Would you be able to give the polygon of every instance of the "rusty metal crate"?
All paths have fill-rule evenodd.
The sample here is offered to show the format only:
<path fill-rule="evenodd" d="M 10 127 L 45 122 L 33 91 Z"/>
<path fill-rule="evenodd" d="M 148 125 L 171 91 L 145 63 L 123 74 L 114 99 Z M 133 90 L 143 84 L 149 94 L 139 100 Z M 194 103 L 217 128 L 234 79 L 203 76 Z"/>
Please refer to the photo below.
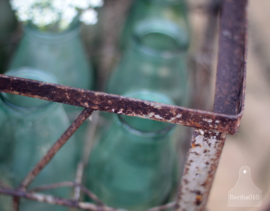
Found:
<path fill-rule="evenodd" d="M 97 110 L 132 116 L 188 126 L 194 128 L 193 135 L 191 140 L 184 171 L 178 193 L 177 201 L 162 206 L 150 209 L 152 211 L 173 208 L 180 211 L 205 210 L 206 204 L 227 134 L 235 134 L 239 127 L 241 118 L 244 110 L 246 67 L 247 33 L 246 32 L 246 12 L 247 0 L 223 0 L 220 17 L 218 63 L 217 69 L 214 108 L 212 112 L 156 103 L 122 96 L 86 90 L 65 86 L 9 76 L 0 74 L 0 91 L 12 94 L 21 95 L 76 106 L 84 107 L 84 110 L 26 177 L 16 189 L 12 188 L 0 183 L 0 193 L 14 197 L 14 210 L 19 210 L 19 199 L 20 197 L 41 202 L 66 206 L 88 210 L 109 211 L 117 210 L 117 209 L 109 207 L 102 203 L 91 191 L 87 189 L 78 182 L 65 182 L 34 188 L 37 191 L 65 186 L 73 187 L 84 192 L 97 202 L 96 204 L 84 202 L 72 199 L 64 199 L 27 190 L 27 188 L 40 172 L 79 127 L 93 112 Z M 78 174 L 83 174 L 83 164 L 79 163 Z"/>

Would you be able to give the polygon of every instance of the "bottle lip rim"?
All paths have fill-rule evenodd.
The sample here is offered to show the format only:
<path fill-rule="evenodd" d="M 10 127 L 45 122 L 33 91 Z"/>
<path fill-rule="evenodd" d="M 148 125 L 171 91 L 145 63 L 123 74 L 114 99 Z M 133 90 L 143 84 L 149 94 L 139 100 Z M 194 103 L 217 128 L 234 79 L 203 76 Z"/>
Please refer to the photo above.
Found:
<path fill-rule="evenodd" d="M 166 127 L 160 130 L 154 131 L 142 131 L 133 127 L 124 120 L 123 115 L 121 115 L 117 114 L 117 119 L 120 125 L 121 124 L 125 130 L 133 134 L 134 135 L 139 136 L 145 138 L 156 138 L 165 136 L 167 134 L 174 129 L 176 125 L 174 124 L 170 124 Z"/>
<path fill-rule="evenodd" d="M 184 55 L 186 51 L 188 48 L 188 44 L 186 46 L 182 47 L 181 44 L 181 38 L 178 34 L 184 34 L 184 32 L 181 32 L 181 28 L 180 28 L 175 24 L 169 21 L 156 19 L 149 20 L 149 23 L 152 22 L 151 27 L 150 29 L 147 25 L 143 26 L 139 24 L 135 25 L 135 29 L 134 29 L 132 37 L 132 41 L 133 45 L 137 45 L 138 46 L 140 50 L 149 55 L 157 57 L 169 58 L 173 58 L 178 57 Z M 149 46 L 143 44 L 142 39 L 145 36 L 152 33 L 157 33 L 165 35 L 169 37 L 177 43 L 177 47 L 176 49 L 168 50 L 159 50 Z M 187 33 L 185 38 L 184 35 L 182 39 L 187 41 L 187 44 L 188 42 L 188 35 Z M 162 26 L 163 27 L 159 28 L 161 24 Z"/>
<path fill-rule="evenodd" d="M 41 38 L 48 41 L 55 42 L 64 42 L 69 40 L 73 38 L 78 36 L 81 31 L 82 26 L 79 21 L 76 21 L 76 23 L 72 24 L 70 27 L 63 31 L 59 32 L 42 31 L 35 27 L 32 27 L 28 22 L 24 27 L 25 34 L 32 36 Z"/>
<path fill-rule="evenodd" d="M 45 73 L 42 71 L 41 70 L 29 67 L 21 67 L 23 68 L 14 69 L 7 72 L 5 74 L 17 77 L 21 77 L 24 78 L 23 76 L 26 74 L 32 75 L 33 76 L 37 78 L 32 80 L 39 80 L 45 82 L 53 83 L 57 83 L 57 81 L 54 76 L 49 73 Z M 54 104 L 53 102 L 44 100 L 44 103 L 41 104 L 37 106 L 30 107 L 20 106 L 13 103 L 9 100 L 8 99 L 6 96 L 8 93 L 1 92 L 0 94 L 0 98 L 5 105 L 6 103 L 6 106 L 13 110 L 24 113 L 33 112 L 37 111 L 42 110 L 47 107 Z M 43 80 L 40 79 L 42 78 Z M 24 96 L 27 97 L 29 96 Z M 45 77 L 45 81 L 44 79 Z"/>

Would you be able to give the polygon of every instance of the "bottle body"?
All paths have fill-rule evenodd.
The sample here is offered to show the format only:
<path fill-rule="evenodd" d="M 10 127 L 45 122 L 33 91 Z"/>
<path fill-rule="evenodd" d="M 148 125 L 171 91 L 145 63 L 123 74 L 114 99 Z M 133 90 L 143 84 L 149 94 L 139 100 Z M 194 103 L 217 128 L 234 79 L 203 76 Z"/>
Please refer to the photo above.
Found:
<path fill-rule="evenodd" d="M 88 166 L 86 170 L 86 183 L 90 190 L 94 192 L 100 199 L 110 206 L 132 210 L 143 210 L 163 204 L 169 201 L 173 191 L 177 187 L 178 175 L 177 163 L 174 144 L 172 136 L 172 132 L 173 125 L 165 123 L 131 117 L 114 115 L 114 120 L 110 128 L 95 146 L 91 153 Z M 145 91 L 139 91 L 131 96 L 143 99 L 150 99 L 146 96 L 159 97 L 156 93 Z M 104 134 L 101 130 L 99 134 Z"/>
<path fill-rule="evenodd" d="M 69 121 L 62 105 L 55 103 L 19 96 L 1 93 L 0 106 L 1 115 L 0 132 L 1 133 L 0 140 L 1 149 L 0 152 L 0 176 L 2 180 L 12 187 L 17 187 L 23 179 L 45 154 L 58 139 L 61 135 L 69 126 Z M 55 183 L 62 181 L 73 180 L 75 176 L 75 143 L 72 137 L 40 173 L 30 186 L 31 187 Z M 20 205 L 20 210 L 24 211 L 33 210 L 38 210 L 43 211 L 47 210 L 58 211 L 66 209 L 60 207 L 22 199 Z M 6 211 L 11 210 L 12 204 L 12 197 L 0 196 L 0 204 L 1 210 Z M 71 190 L 66 188 L 46 191 L 46 193 L 61 197 L 70 197 Z M 40 76 L 39 71 L 35 70 L 31 72 L 32 76 L 36 74 Z M 15 75 L 22 78 L 21 75 Z M 30 105 L 35 105 L 34 107 Z"/>

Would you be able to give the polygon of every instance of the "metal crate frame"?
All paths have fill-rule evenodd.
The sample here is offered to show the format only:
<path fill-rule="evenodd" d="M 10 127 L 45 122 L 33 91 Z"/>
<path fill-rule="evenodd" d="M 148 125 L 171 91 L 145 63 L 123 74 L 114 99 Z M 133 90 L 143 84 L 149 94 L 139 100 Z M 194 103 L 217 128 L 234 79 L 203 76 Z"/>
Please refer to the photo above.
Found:
<path fill-rule="evenodd" d="M 86 90 L 65 86 L 9 76 L 0 74 L 0 91 L 12 94 L 21 95 L 76 106 L 84 107 L 85 109 L 25 178 L 18 187 L 14 189 L 0 182 L 0 194 L 10 195 L 14 197 L 14 210 L 19 210 L 19 198 L 22 197 L 31 200 L 66 206 L 88 210 L 101 211 L 112 211 L 119 210 L 107 206 L 98 199 L 93 193 L 77 182 L 64 182 L 45 187 L 34 188 L 36 189 L 28 192 L 27 188 L 45 166 L 87 118 L 91 115 L 93 111 L 97 110 L 132 116 L 188 126 L 189 127 L 194 127 L 194 130 L 176 202 L 173 202 L 159 207 L 148 209 L 152 211 L 174 208 L 179 211 L 205 210 L 206 204 L 227 134 L 235 134 L 239 127 L 244 108 L 246 76 L 247 25 L 246 14 L 247 0 L 223 0 L 220 19 L 219 44 L 218 61 L 214 107 L 214 112 L 210 112 L 163 104 L 105 93 Z M 38 191 L 63 186 L 77 187 L 97 202 L 97 204 L 82 202 L 78 200 L 60 198 L 35 192 Z"/>

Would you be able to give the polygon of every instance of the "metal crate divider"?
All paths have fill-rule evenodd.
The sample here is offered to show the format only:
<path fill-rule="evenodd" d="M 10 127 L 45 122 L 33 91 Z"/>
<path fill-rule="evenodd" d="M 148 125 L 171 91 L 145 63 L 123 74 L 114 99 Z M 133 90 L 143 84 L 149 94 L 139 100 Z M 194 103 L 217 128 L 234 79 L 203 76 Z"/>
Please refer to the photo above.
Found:
<path fill-rule="evenodd" d="M 55 188 L 63 186 L 78 187 L 93 199 L 97 204 L 82 202 L 72 199 L 64 199 L 31 191 L 26 190 L 31 183 L 39 173 L 84 121 L 96 110 L 110 112 L 182 125 L 195 128 L 193 134 L 178 195 L 177 201 L 159 207 L 148 209 L 154 211 L 173 208 L 179 211 L 193 211 L 205 210 L 206 204 L 226 137 L 226 133 L 233 134 L 237 132 L 244 109 L 246 68 L 246 50 L 247 46 L 246 19 L 246 12 L 247 0 L 223 0 L 220 22 L 218 62 L 214 108 L 214 112 L 210 112 L 163 104 L 105 93 L 86 90 L 65 86 L 9 76 L 0 74 L 0 91 L 3 92 L 37 98 L 45 100 L 77 106 L 84 107 L 84 110 L 26 177 L 18 188 L 14 189 L 5 185 L 0 182 L 0 194 L 10 195 L 14 197 L 14 210 L 18 210 L 18 202 L 20 197 L 41 202 L 66 206 L 88 210 L 101 211 L 115 211 L 119 209 L 108 207 L 103 203 L 90 191 L 83 186 L 75 182 L 64 182 L 46 187 L 35 188 L 36 191 L 44 189 Z"/>

